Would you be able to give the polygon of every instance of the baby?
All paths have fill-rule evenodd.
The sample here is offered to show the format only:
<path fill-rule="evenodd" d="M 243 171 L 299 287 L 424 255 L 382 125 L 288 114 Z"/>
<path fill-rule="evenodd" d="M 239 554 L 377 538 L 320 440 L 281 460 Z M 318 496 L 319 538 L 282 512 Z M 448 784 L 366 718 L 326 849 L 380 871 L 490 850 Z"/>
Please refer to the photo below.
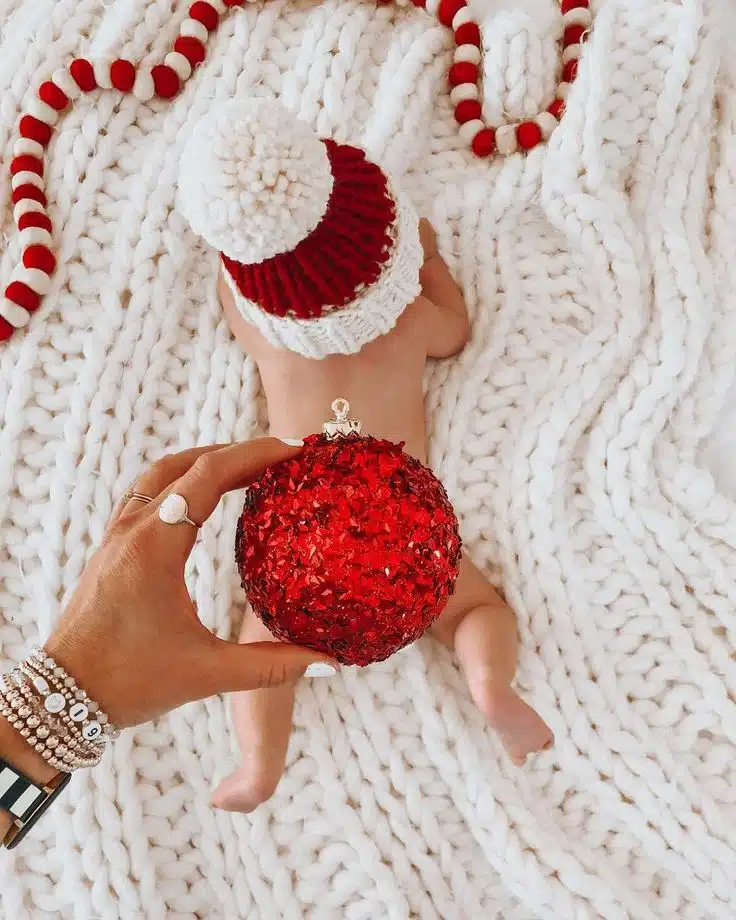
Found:
<path fill-rule="evenodd" d="M 224 313 L 236 339 L 256 362 L 266 394 L 271 431 L 277 437 L 300 438 L 319 431 L 336 396 L 346 398 L 367 434 L 405 444 L 407 452 L 426 462 L 423 375 L 426 359 L 448 358 L 462 350 L 470 333 L 466 303 L 437 250 L 434 231 L 426 221 L 419 221 L 392 181 L 355 148 L 317 140 L 303 125 L 272 104 L 231 103 L 192 139 L 182 161 L 182 207 L 193 228 L 224 253 L 217 288 Z M 513 612 L 470 560 L 464 555 L 454 594 L 429 634 L 456 653 L 472 697 L 516 764 L 522 765 L 529 754 L 552 745 L 552 733 L 542 719 L 511 687 L 517 663 L 517 630 Z M 243 757 L 240 767 L 220 784 L 212 799 L 216 807 L 249 813 L 273 794 L 283 772 L 291 727 L 295 689 L 294 685 L 234 695 L 233 717 Z M 246 615 L 239 638 L 244 642 L 275 640 L 255 614 Z M 279 246 L 272 245 L 276 226 Z"/>

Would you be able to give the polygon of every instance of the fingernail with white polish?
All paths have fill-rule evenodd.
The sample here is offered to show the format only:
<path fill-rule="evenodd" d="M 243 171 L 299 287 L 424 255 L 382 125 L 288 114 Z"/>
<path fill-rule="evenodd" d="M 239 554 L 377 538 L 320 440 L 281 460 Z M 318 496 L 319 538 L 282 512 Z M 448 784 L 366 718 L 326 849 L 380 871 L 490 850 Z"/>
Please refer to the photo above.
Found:
<path fill-rule="evenodd" d="M 308 667 L 304 676 L 312 678 L 321 678 L 334 676 L 337 672 L 336 668 L 329 664 L 324 662 L 315 662 Z"/>
<path fill-rule="evenodd" d="M 299 447 L 304 446 L 304 442 L 302 439 L 284 438 L 279 438 L 280 441 L 288 446 L 295 447 Z"/>

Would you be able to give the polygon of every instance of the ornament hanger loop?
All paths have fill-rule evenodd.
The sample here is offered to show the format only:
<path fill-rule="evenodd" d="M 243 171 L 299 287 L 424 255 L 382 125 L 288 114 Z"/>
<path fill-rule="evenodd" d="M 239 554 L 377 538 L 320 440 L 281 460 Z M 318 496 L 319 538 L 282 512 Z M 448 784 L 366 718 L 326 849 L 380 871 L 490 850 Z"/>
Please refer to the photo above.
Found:
<path fill-rule="evenodd" d="M 347 400 L 343 398 L 339 398 L 332 403 L 331 408 L 338 422 L 343 422 L 347 420 L 349 415 L 350 405 Z"/>
<path fill-rule="evenodd" d="M 334 414 L 334 418 L 324 423 L 323 427 L 323 431 L 326 437 L 331 439 L 352 434 L 361 434 L 362 430 L 362 426 L 360 420 L 350 417 L 349 413 L 350 409 L 350 404 L 345 398 L 338 398 L 332 403 L 331 407 Z"/>

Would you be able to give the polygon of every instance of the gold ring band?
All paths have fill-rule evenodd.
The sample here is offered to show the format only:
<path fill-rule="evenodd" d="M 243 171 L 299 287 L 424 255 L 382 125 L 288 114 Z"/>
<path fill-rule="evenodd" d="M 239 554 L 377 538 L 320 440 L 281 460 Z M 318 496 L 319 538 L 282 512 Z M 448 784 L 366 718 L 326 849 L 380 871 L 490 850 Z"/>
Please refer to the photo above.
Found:
<path fill-rule="evenodd" d="M 154 499 L 141 493 L 133 492 L 128 492 L 125 497 L 125 502 L 137 501 L 147 504 L 153 503 Z"/>

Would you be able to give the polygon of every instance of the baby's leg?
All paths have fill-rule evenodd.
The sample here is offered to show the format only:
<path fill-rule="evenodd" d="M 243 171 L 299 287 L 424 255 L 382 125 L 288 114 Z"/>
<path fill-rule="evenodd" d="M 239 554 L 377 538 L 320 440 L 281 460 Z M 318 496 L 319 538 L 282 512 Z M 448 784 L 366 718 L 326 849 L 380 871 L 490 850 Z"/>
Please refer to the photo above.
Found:
<path fill-rule="evenodd" d="M 274 688 L 232 694 L 232 711 L 236 734 L 242 755 L 242 763 L 235 772 L 221 782 L 213 794 L 212 803 L 216 808 L 248 813 L 270 798 L 279 783 L 284 768 L 292 722 L 295 686 L 289 684 Z M 245 618 L 240 636 L 240 642 L 277 641 L 254 614 L 248 613 Z"/>
<path fill-rule="evenodd" d="M 516 621 L 513 612 L 469 559 L 463 557 L 455 594 L 433 628 L 434 637 L 456 651 L 474 701 L 497 733 L 514 763 L 522 765 L 530 753 L 549 747 L 553 741 L 552 732 L 538 714 L 510 687 L 516 670 L 518 641 Z"/>

